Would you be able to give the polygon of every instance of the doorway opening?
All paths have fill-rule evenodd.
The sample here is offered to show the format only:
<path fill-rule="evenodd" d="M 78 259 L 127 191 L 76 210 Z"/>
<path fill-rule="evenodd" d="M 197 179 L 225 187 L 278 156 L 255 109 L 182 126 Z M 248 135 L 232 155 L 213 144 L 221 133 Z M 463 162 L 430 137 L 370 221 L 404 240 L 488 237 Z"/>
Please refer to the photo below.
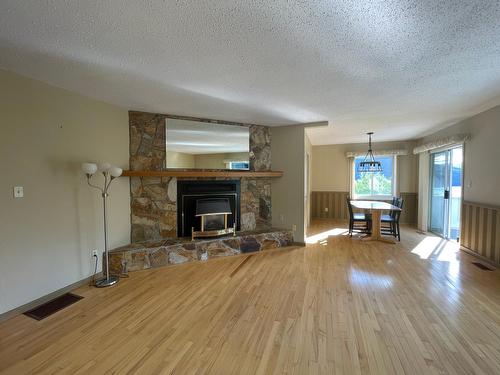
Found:
<path fill-rule="evenodd" d="M 459 146 L 445 150 L 432 153 L 430 159 L 430 199 L 429 222 L 429 231 L 447 239 L 454 239 L 458 240 L 460 236 L 460 223 L 463 188 L 463 147 Z"/>

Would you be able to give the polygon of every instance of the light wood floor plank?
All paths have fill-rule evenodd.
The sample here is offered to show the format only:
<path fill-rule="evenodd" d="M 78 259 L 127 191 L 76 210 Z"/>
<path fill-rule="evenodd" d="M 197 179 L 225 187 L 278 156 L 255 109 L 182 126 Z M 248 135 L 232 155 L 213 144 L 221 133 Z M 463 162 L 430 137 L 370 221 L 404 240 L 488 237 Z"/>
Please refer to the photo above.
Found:
<path fill-rule="evenodd" d="M 326 220 L 313 222 L 309 235 L 318 240 L 304 248 L 292 248 L 218 259 L 204 263 L 184 265 L 134 272 L 110 289 L 82 287 L 74 291 L 84 296 L 83 300 L 39 322 L 24 316 L 17 316 L 0 324 L 0 373 L 5 374 L 384 374 L 499 374 L 500 367 L 500 271 L 484 272 L 470 263 L 476 259 L 465 253 L 457 251 L 457 245 L 403 227 L 403 241 L 395 245 L 363 241 L 345 236 L 345 224 Z M 333 230 L 331 237 L 321 234 Z"/>

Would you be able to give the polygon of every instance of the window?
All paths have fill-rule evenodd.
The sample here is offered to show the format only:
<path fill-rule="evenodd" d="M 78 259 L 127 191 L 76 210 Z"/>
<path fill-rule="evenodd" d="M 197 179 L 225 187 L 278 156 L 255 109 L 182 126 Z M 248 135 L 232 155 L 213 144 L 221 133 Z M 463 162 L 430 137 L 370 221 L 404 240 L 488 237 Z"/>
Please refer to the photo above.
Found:
<path fill-rule="evenodd" d="M 245 161 L 232 161 L 227 163 L 229 167 L 228 169 L 235 170 L 248 170 L 249 168 L 249 162 Z"/>
<path fill-rule="evenodd" d="M 376 173 L 362 173 L 358 172 L 359 163 L 364 160 L 364 156 L 354 158 L 353 169 L 352 196 L 356 198 L 385 199 L 390 199 L 395 193 L 395 156 L 375 156 L 376 160 L 381 162 L 382 166 L 382 172 Z"/>

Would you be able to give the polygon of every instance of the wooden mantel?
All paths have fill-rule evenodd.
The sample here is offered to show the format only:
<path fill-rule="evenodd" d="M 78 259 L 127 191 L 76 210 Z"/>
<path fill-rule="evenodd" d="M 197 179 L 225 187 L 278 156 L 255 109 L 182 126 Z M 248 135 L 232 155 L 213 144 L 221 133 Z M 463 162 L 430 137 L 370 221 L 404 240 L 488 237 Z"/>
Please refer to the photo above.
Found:
<path fill-rule="evenodd" d="M 124 170 L 121 176 L 128 177 L 219 177 L 232 178 L 230 177 L 239 178 L 243 177 L 254 178 L 274 178 L 283 176 L 283 171 L 259 171 L 237 170 L 193 170 L 171 169 L 166 169 L 162 171 L 140 171 Z"/>

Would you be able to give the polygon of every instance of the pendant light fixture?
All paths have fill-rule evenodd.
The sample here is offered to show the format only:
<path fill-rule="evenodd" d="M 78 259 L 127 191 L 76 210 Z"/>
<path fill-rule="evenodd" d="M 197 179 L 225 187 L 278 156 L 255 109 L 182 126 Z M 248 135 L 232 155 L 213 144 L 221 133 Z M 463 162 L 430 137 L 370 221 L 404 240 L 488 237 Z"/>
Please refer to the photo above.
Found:
<path fill-rule="evenodd" d="M 382 167 L 380 162 L 375 160 L 372 150 L 371 135 L 372 137 L 373 132 L 368 132 L 367 134 L 369 137 L 369 146 L 368 151 L 363 161 L 359 163 L 358 170 L 358 172 L 364 173 L 365 172 L 371 173 L 382 172 Z"/>

